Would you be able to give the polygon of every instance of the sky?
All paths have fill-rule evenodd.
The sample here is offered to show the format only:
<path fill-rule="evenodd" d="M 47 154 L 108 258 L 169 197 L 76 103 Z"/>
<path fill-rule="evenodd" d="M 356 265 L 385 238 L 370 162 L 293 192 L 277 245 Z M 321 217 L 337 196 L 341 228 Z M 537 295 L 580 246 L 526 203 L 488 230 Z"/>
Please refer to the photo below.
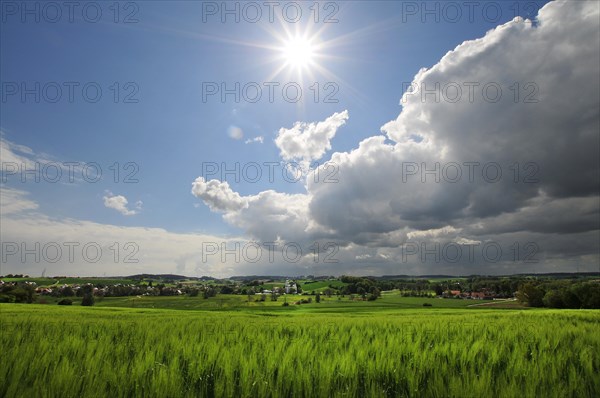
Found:
<path fill-rule="evenodd" d="M 142 273 L 176 273 L 190 276 L 277 275 L 452 275 L 600 271 L 600 45 L 599 4 L 594 1 L 509 1 L 468 2 L 196 2 L 192 1 L 96 2 L 2 2 L 0 31 L 1 231 L 1 274 L 58 275 L 128 275 Z"/>

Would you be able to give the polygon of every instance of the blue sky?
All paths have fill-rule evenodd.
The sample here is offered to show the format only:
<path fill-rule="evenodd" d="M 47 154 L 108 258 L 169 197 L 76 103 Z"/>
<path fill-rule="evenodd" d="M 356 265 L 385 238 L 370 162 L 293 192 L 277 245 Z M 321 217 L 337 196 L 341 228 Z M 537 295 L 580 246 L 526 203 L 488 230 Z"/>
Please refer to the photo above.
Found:
<path fill-rule="evenodd" d="M 103 15 L 96 24 L 85 20 L 78 8 L 71 23 L 64 10 L 59 22 L 35 21 L 33 15 L 22 16 L 3 6 L 0 61 L 3 96 L 11 83 L 43 86 L 52 81 L 64 86 L 62 98 L 55 104 L 42 98 L 38 104 L 30 94 L 21 102 L 20 93 L 3 98 L 0 127 L 5 141 L 28 147 L 38 156 L 60 162 L 95 162 L 102 167 L 103 177 L 98 183 L 22 183 L 12 175 L 2 187 L 25 191 L 37 204 L 37 211 L 53 219 L 79 220 L 115 226 L 161 228 L 174 233 L 199 233 L 217 236 L 254 236 L 244 223 L 227 222 L 220 211 L 212 211 L 205 201 L 190 194 L 191 183 L 202 174 L 202 163 L 215 162 L 233 167 L 235 163 L 280 161 L 280 149 L 274 142 L 281 128 L 291 129 L 295 122 L 318 122 L 346 109 L 350 116 L 329 141 L 331 148 L 319 161 L 326 161 L 335 152 L 351 152 L 366 138 L 381 135 L 381 127 L 399 116 L 404 85 L 411 82 L 421 68 L 432 68 L 448 53 L 465 41 L 481 38 L 489 31 L 514 19 L 516 11 L 525 18 L 534 18 L 546 2 L 489 2 L 493 8 L 476 8 L 471 21 L 466 4 L 458 2 L 463 17 L 452 23 L 453 14 L 440 2 L 368 2 L 364 1 L 317 3 L 320 22 L 315 23 L 310 1 L 296 4 L 304 14 L 298 23 L 290 23 L 281 17 L 281 8 L 275 8 L 275 21 L 269 22 L 266 7 L 262 6 L 263 17 L 256 23 L 246 22 L 243 13 L 238 24 L 230 14 L 223 23 L 220 14 L 208 15 L 222 2 L 151 2 L 121 3 L 117 22 L 110 2 L 98 2 Z M 265 82 L 300 84 L 304 97 L 296 103 L 286 101 L 277 87 L 273 103 L 266 100 L 266 88 L 260 101 L 252 103 L 241 98 L 237 104 L 231 94 L 223 101 L 216 95 L 202 99 L 208 83 L 233 88 L 236 82 L 243 86 L 251 82 L 263 87 Z M 288 32 L 311 37 L 321 47 L 315 50 L 314 66 L 304 68 L 301 76 L 295 68 L 285 65 L 279 50 Z M 288 183 L 279 175 L 273 183 L 264 178 L 255 183 L 226 178 L 230 188 L 243 197 L 269 190 L 291 194 L 305 194 L 304 182 Z M 81 95 L 81 87 L 90 82 L 102 88 L 102 99 L 92 104 Z M 104 196 L 125 196 L 130 216 L 105 205 Z M 323 87 L 328 83 L 339 89 L 333 97 L 337 102 L 325 103 Z M 69 103 L 63 82 L 77 82 L 73 101 Z M 321 98 L 315 102 L 310 86 L 319 83 Z M 137 183 L 123 183 L 124 176 L 134 170 Z M 322 19 L 333 10 L 338 23 L 324 23 Z M 228 133 L 233 126 L 242 130 L 243 137 L 234 138 Z M 120 168 L 119 182 L 113 181 L 115 161 Z M 124 103 L 125 96 L 134 92 L 135 103 Z M 438 13 L 423 15 L 428 7 L 439 7 Z M 130 12 L 137 23 L 123 23 Z M 228 2 L 230 7 L 244 7 L 243 3 Z M 123 167 L 134 162 L 140 170 Z M 245 142 L 260 136 L 264 142 Z M 114 101 L 115 90 L 119 95 L 118 103 Z M 134 203 L 143 202 L 136 211 Z"/>

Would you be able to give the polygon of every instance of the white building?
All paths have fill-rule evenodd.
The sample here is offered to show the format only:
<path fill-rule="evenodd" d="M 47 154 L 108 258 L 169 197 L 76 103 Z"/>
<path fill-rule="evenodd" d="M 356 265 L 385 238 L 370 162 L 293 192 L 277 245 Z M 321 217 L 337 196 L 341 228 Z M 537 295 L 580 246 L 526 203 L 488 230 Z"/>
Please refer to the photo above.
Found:
<path fill-rule="evenodd" d="M 294 281 L 286 280 L 285 286 L 285 290 L 286 294 L 292 294 L 297 292 L 297 287 L 295 282 Z"/>

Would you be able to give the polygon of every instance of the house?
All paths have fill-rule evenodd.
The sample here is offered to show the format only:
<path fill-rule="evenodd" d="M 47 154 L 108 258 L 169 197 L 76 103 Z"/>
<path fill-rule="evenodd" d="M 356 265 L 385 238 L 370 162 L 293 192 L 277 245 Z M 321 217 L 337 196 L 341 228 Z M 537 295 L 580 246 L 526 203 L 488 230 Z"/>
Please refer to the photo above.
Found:
<path fill-rule="evenodd" d="M 442 295 L 442 297 L 447 298 L 451 298 L 460 297 L 461 293 L 459 290 L 447 290 L 449 291 L 445 291 Z"/>
<path fill-rule="evenodd" d="M 471 292 L 471 298 L 476 299 L 484 299 L 485 295 L 485 293 L 481 292 Z"/>
<path fill-rule="evenodd" d="M 297 292 L 297 287 L 295 282 L 294 281 L 286 280 L 285 285 L 285 293 L 288 294 L 293 294 Z"/>

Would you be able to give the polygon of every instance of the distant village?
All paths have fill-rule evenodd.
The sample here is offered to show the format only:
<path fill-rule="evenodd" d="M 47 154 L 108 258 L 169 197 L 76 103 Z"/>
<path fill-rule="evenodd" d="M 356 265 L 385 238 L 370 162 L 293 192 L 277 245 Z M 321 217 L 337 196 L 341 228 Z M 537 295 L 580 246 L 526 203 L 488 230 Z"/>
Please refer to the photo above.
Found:
<path fill-rule="evenodd" d="M 433 279 L 402 277 L 309 276 L 295 279 L 283 277 L 234 277 L 226 279 L 219 279 L 208 277 L 193 278 L 175 275 L 139 275 L 127 277 L 102 278 L 98 277 L 83 278 L 60 276 L 49 278 L 31 278 L 27 275 L 10 275 L 0 276 L 0 302 L 29 303 L 44 302 L 44 298 L 66 298 L 62 302 L 68 305 L 71 297 L 81 297 L 83 305 L 93 305 L 94 300 L 106 297 L 147 296 L 184 296 L 210 298 L 219 295 L 247 295 L 247 301 L 277 301 L 279 297 L 290 295 L 297 296 L 291 304 L 303 304 L 321 301 L 321 297 L 328 298 L 335 296 L 338 300 L 373 301 L 385 296 L 398 295 L 405 297 L 475 300 L 517 299 L 521 302 L 534 307 L 571 308 L 600 308 L 600 284 L 597 274 L 590 273 L 565 274 L 498 276 L 475 276 L 444 279 L 438 277 Z"/>
<path fill-rule="evenodd" d="M 197 296 L 201 295 L 206 298 L 212 297 L 218 294 L 235 294 L 261 296 L 305 295 L 305 296 L 322 294 L 329 297 L 349 295 L 351 299 L 359 300 L 368 298 L 375 299 L 381 295 L 382 291 L 377 285 L 361 286 L 362 282 L 341 286 L 330 285 L 318 290 L 303 290 L 297 280 L 287 279 L 278 286 L 276 281 L 269 279 L 259 279 L 243 282 L 234 282 L 208 283 L 204 281 L 160 281 L 146 280 L 128 284 L 124 283 L 96 283 L 87 282 L 75 283 L 60 283 L 60 278 L 52 285 L 40 286 L 34 281 L 28 281 L 28 275 L 20 276 L 24 280 L 14 281 L 6 281 L 0 278 L 0 293 L 7 293 L 11 291 L 20 290 L 41 296 L 66 297 L 80 297 L 88 293 L 96 297 L 151 296 L 169 296 L 184 295 Z M 488 289 L 483 289 L 479 291 L 443 290 L 438 286 L 431 290 L 427 290 L 424 286 L 406 286 L 397 293 L 409 297 L 428 297 L 485 300 L 504 299 L 514 296 L 503 293 L 497 293 Z M 309 282 L 305 282 L 305 288 L 310 287 Z M 7 279 L 16 279 L 11 274 Z M 395 288 L 388 291 L 399 290 Z M 337 281 L 336 278 L 329 281 Z"/>

